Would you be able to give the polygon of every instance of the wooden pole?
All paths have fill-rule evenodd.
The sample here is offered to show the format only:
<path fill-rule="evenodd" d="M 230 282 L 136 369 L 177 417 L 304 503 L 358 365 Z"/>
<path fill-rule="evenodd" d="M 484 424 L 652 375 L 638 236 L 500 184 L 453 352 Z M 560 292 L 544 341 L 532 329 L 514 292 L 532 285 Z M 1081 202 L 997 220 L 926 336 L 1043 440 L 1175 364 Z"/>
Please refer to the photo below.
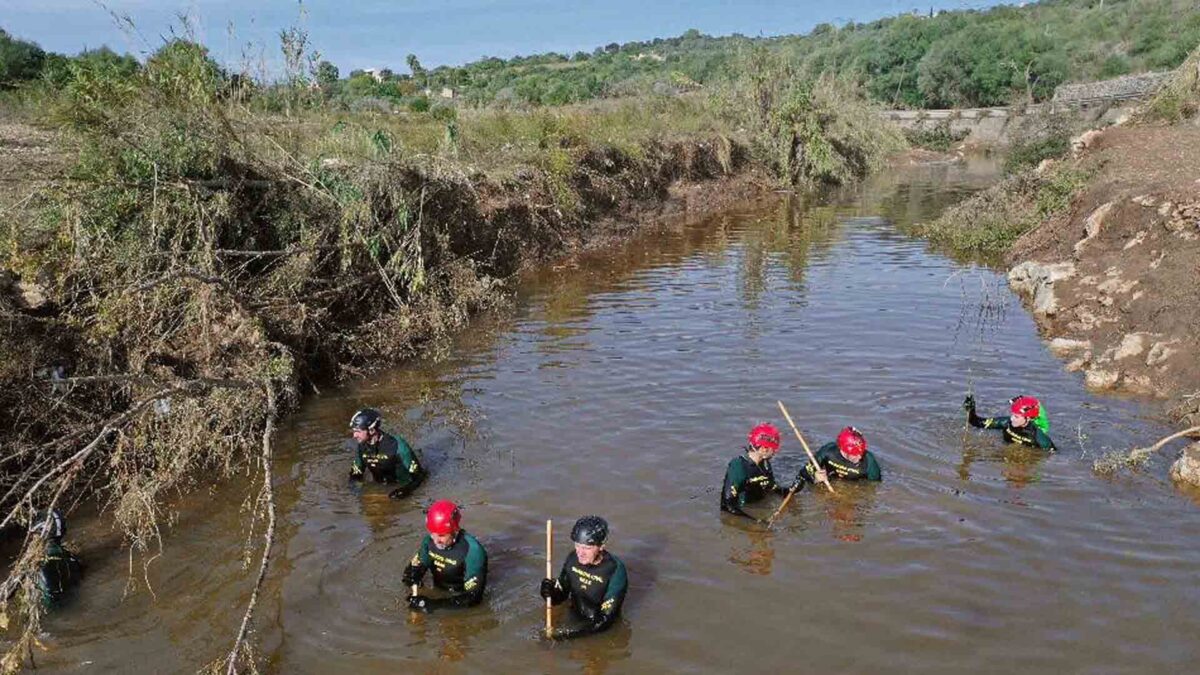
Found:
<path fill-rule="evenodd" d="M 552 558 L 552 530 L 553 532 L 552 520 L 546 520 L 546 578 L 553 579 Z M 550 598 L 546 598 L 545 619 L 546 626 L 545 629 L 547 638 L 551 638 L 553 634 L 552 619 L 552 602 Z"/>
<path fill-rule="evenodd" d="M 789 414 L 782 401 L 777 401 L 779 407 L 786 419 L 802 445 L 814 467 L 814 471 L 821 470 L 811 450 L 805 441 L 802 435 Z M 836 493 L 827 477 L 823 482 L 831 493 Z"/>

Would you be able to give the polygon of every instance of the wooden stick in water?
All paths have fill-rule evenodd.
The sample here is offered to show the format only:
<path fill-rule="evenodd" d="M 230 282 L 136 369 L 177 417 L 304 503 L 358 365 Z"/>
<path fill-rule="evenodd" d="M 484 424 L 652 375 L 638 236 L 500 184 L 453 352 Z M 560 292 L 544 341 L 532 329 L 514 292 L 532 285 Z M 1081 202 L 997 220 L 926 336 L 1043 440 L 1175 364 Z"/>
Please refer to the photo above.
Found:
<path fill-rule="evenodd" d="M 552 558 L 552 520 L 546 520 L 546 578 L 553 579 Z M 545 629 L 547 638 L 551 638 L 553 634 L 552 619 L 552 603 L 550 598 L 546 598 L 545 619 L 546 626 Z"/>

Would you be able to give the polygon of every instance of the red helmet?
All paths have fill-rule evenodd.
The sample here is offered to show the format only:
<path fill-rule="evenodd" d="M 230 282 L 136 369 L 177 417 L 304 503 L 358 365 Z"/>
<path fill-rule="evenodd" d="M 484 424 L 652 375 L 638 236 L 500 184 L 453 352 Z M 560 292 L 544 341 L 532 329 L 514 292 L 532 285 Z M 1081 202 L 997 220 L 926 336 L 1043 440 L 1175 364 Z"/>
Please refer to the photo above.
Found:
<path fill-rule="evenodd" d="M 461 518 L 461 512 L 456 504 L 448 500 L 441 500 L 431 505 L 427 511 L 426 524 L 427 529 L 431 534 L 444 535 L 453 534 L 459 530 Z"/>
<path fill-rule="evenodd" d="M 837 446 L 844 455 L 857 461 L 864 455 L 867 449 L 867 443 L 861 432 L 851 426 L 843 429 L 839 434 L 837 438 Z"/>
<path fill-rule="evenodd" d="M 765 423 L 756 426 L 749 432 L 748 437 L 749 444 L 752 448 L 761 449 L 778 450 L 780 446 L 780 431 L 773 425 Z"/>
<path fill-rule="evenodd" d="M 1011 413 L 1015 415 L 1020 415 L 1028 419 L 1035 419 L 1039 417 L 1040 413 L 1040 403 L 1036 398 L 1028 396 L 1019 396 L 1011 400 Z"/>

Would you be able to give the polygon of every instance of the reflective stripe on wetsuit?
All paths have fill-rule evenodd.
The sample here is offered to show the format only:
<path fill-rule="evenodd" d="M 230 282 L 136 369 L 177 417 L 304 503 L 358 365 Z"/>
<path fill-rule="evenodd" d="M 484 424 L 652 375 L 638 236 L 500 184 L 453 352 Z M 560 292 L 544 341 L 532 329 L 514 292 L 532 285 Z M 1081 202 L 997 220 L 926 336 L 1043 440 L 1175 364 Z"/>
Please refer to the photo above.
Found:
<path fill-rule="evenodd" d="M 861 459 L 857 462 L 852 462 L 844 457 L 838 448 L 836 442 L 831 442 L 822 446 L 814 455 L 819 466 L 826 471 L 830 478 L 836 478 L 844 480 L 881 480 L 881 469 L 874 456 L 870 451 L 866 451 Z M 807 482 L 811 483 L 815 481 L 815 468 L 811 461 L 800 470 L 800 476 Z"/>

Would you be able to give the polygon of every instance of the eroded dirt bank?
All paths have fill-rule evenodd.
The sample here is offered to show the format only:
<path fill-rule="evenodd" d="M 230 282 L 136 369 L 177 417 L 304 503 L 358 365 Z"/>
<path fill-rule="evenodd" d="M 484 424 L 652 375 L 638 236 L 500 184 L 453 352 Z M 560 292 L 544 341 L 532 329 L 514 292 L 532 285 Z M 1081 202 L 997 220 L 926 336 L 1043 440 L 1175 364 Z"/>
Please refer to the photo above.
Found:
<path fill-rule="evenodd" d="M 1069 166 L 1087 179 L 1068 210 L 1046 221 L 1016 241 L 1008 255 L 1010 283 L 1030 300 L 1031 308 L 1055 352 L 1069 361 L 1067 369 L 1083 371 L 1088 387 L 1155 396 L 1165 400 L 1173 417 L 1187 425 L 1200 423 L 1200 193 L 1200 127 L 1192 126 L 1115 127 L 1087 135 Z"/>

